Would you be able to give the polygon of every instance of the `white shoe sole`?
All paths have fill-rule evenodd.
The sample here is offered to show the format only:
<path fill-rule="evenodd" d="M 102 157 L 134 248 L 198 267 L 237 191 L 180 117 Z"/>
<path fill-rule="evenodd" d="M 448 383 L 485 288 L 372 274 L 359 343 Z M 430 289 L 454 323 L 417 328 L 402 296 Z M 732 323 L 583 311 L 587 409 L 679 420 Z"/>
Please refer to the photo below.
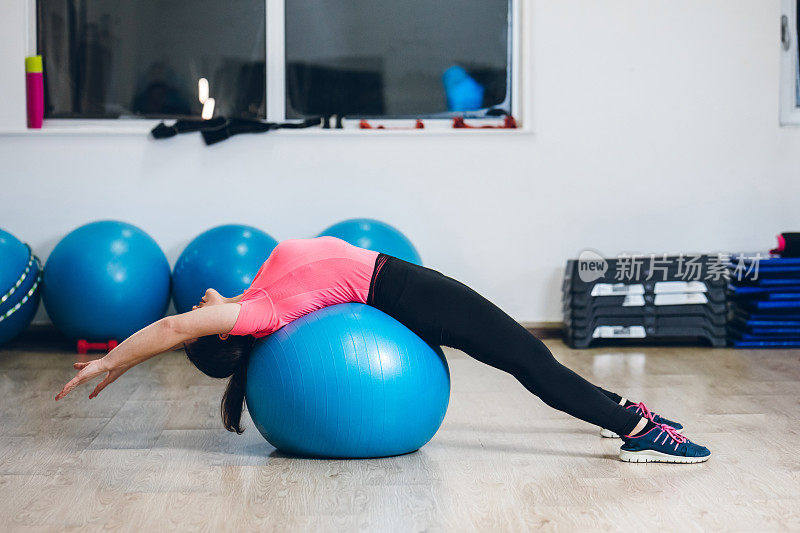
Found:
<path fill-rule="evenodd" d="M 699 457 L 684 457 L 671 455 L 652 450 L 633 452 L 624 450 L 620 450 L 619 456 L 621 461 L 635 463 L 663 463 L 692 464 L 707 462 L 711 456 Z"/>
<path fill-rule="evenodd" d="M 620 438 L 620 436 L 614 432 L 610 430 L 603 428 L 601 428 L 600 432 L 600 436 L 604 438 Z M 683 434 L 684 428 L 682 428 L 678 430 L 676 430 L 679 434 Z"/>

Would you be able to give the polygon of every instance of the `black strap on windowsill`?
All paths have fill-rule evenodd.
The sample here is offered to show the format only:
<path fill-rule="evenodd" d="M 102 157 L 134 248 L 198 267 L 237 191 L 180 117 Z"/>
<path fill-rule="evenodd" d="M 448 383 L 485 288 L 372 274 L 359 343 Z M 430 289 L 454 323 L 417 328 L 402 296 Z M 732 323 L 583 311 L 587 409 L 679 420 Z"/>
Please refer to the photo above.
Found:
<path fill-rule="evenodd" d="M 206 144 L 211 145 L 221 142 L 235 135 L 246 133 L 263 133 L 279 129 L 304 129 L 322 125 L 322 118 L 318 117 L 307 119 L 301 122 L 275 123 L 252 119 L 228 119 L 221 116 L 210 120 L 178 120 L 171 125 L 161 122 L 150 133 L 156 139 L 166 139 L 185 133 L 200 132 Z"/>

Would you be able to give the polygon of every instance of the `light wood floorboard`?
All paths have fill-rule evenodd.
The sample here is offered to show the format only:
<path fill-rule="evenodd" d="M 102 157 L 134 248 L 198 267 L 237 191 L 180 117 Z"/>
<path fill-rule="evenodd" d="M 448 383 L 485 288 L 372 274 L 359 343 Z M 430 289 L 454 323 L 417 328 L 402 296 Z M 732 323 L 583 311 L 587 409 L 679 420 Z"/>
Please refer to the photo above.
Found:
<path fill-rule="evenodd" d="M 52 397 L 72 374 L 73 353 L 37 346 L 34 352 L 18 347 L 0 352 L 0 531 L 161 531 L 166 530 L 235 531 L 505 531 L 542 530 L 759 531 L 800 530 L 800 352 L 674 348 L 570 350 L 558 341 L 548 343 L 560 360 L 594 382 L 635 399 L 644 399 L 652 408 L 687 425 L 687 435 L 713 449 L 712 461 L 703 465 L 626 464 L 616 460 L 620 441 L 600 438 L 597 429 L 546 407 L 508 376 L 480 364 L 455 351 L 447 351 L 454 386 L 445 423 L 433 441 L 417 453 L 397 458 L 360 461 L 320 461 L 284 457 L 266 443 L 246 418 L 248 429 L 242 437 L 225 432 L 219 421 L 218 406 L 224 383 L 204 378 L 178 353 L 166 354 L 128 372 L 95 400 L 87 400 L 89 387 L 56 404 Z"/>

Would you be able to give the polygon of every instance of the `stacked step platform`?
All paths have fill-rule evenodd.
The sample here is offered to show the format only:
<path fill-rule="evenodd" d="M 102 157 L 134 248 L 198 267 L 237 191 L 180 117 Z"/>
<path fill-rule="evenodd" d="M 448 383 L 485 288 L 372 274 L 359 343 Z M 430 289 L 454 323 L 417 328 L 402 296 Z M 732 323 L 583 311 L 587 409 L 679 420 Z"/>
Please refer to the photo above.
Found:
<path fill-rule="evenodd" d="M 800 258 L 777 258 L 753 256 L 743 256 L 732 259 L 731 266 L 729 338 L 732 346 L 740 348 L 800 348 Z"/>
<path fill-rule="evenodd" d="M 726 332 L 728 259 L 705 255 L 663 257 L 623 257 L 615 259 L 603 259 L 598 256 L 593 262 L 582 259 L 568 261 L 563 286 L 563 307 L 566 341 L 573 349 L 605 344 L 622 344 L 687 343 L 717 347 L 726 346 Z"/>

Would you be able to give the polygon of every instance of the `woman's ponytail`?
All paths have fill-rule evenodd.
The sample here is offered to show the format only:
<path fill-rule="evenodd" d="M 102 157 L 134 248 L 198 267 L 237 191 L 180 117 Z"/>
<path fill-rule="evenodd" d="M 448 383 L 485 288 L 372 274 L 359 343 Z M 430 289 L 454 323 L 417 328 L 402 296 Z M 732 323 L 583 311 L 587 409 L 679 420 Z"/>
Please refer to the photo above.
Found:
<path fill-rule="evenodd" d="M 245 430 L 241 426 L 241 420 L 244 404 L 247 376 L 247 361 L 245 360 L 236 370 L 229 381 L 221 402 L 221 413 L 223 424 L 228 431 L 240 434 Z"/>

